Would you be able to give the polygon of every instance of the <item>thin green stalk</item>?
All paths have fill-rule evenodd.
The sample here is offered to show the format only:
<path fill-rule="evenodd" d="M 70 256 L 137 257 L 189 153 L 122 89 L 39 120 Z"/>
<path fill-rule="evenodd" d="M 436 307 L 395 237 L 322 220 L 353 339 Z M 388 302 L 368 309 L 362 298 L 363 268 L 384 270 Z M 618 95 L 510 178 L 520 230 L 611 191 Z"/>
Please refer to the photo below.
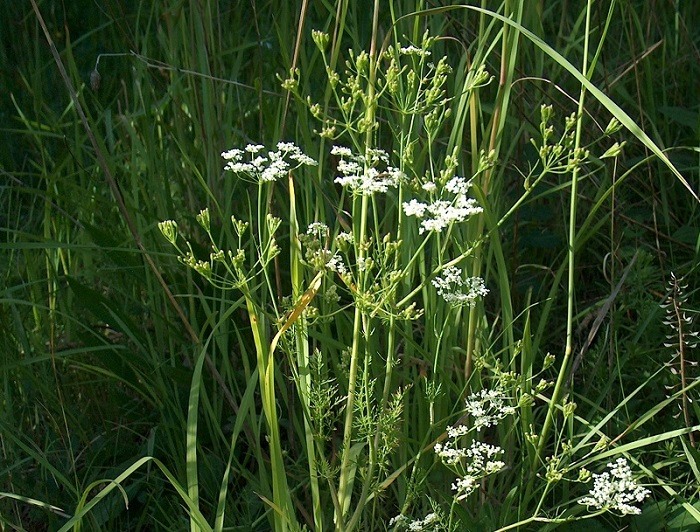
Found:
<path fill-rule="evenodd" d="M 275 363 L 270 356 L 265 328 L 264 317 L 260 315 L 247 286 L 241 287 L 245 297 L 247 310 L 253 335 L 259 372 L 260 387 L 263 409 L 267 423 L 270 451 L 273 492 L 273 502 L 281 511 L 273 511 L 275 530 L 286 531 L 290 522 L 295 522 L 291 495 L 287 483 L 287 476 L 285 470 L 281 444 L 281 437 L 277 415 L 277 409 L 274 374 Z"/>
<path fill-rule="evenodd" d="M 351 462 L 351 450 L 357 373 L 361 348 L 364 344 L 361 333 L 362 328 L 364 311 L 356 304 L 353 323 L 353 332 L 344 428 L 341 468 L 339 481 L 338 496 L 342 515 L 337 517 L 338 521 L 337 525 L 341 525 L 343 517 L 349 510 L 352 494 L 352 487 L 354 483 L 354 472 L 354 466 Z M 369 78 L 366 110 L 365 117 L 367 128 L 365 143 L 365 150 L 371 149 L 376 108 L 375 95 L 375 89 L 377 62 L 378 19 L 380 4 L 379 0 L 375 0 L 374 6 L 372 39 L 369 56 Z M 358 263 L 365 258 L 365 245 L 370 196 L 363 194 L 361 200 L 361 208 L 359 224 L 359 240 L 357 248 Z M 358 275 L 358 287 L 361 292 L 365 289 L 366 272 L 360 271 Z"/>
<path fill-rule="evenodd" d="M 308 330 L 306 319 L 302 314 L 295 325 L 295 335 L 297 366 L 297 385 L 299 389 L 298 396 L 304 411 L 304 432 L 310 482 L 315 530 L 319 532 L 323 532 L 323 508 L 321 502 L 319 486 L 315 442 L 312 428 L 310 422 L 309 390 L 311 385 L 311 376 L 309 370 L 309 347 Z M 296 198 L 293 178 L 290 172 L 289 178 L 290 222 L 290 271 L 292 283 L 292 297 L 295 303 L 305 291 L 302 265 L 301 244 L 298 239 L 299 229 L 296 207 Z"/>
<path fill-rule="evenodd" d="M 569 222 L 568 259 L 567 308 L 567 321 L 566 344 L 565 350 L 554 389 L 548 407 L 544 424 L 540 433 L 537 451 L 532 465 L 533 469 L 541 458 L 548 440 L 549 432 L 553 423 L 554 414 L 560 399 L 566 379 L 573 348 L 573 323 L 575 276 L 576 218 L 579 168 L 578 164 L 572 170 Z M 588 0 L 587 6 L 582 69 L 582 75 L 588 78 L 588 57 L 590 38 L 590 19 L 592 8 L 592 0 Z M 583 119 L 586 88 L 582 85 L 579 99 L 574 150 L 580 149 L 583 126 Z M 532 485 L 531 479 L 527 492 L 528 496 Z"/>
<path fill-rule="evenodd" d="M 342 525 L 342 518 L 349 509 L 352 492 L 352 486 L 354 479 L 350 478 L 351 474 L 351 447 L 353 431 L 354 408 L 356 389 L 356 383 L 360 353 L 363 343 L 362 332 L 363 311 L 356 304 L 354 315 L 352 345 L 349 373 L 348 388 L 344 426 L 342 457 L 338 493 L 339 502 L 343 515 L 337 517 L 338 521 L 335 525 L 344 529 Z M 361 201 L 359 242 L 363 244 L 366 234 L 366 223 L 369 199 L 367 195 L 363 195 Z M 363 245 L 358 245 L 358 260 L 364 258 Z M 359 289 L 362 290 L 363 281 L 365 276 L 360 271 L 358 281 Z"/>
<path fill-rule="evenodd" d="M 499 153 L 509 105 L 515 62 L 518 55 L 519 31 L 504 22 L 502 37 L 501 65 L 499 79 L 499 91 L 498 98 L 491 124 L 487 153 Z M 511 353 L 514 346 L 514 338 L 512 326 L 512 312 L 510 300 L 507 296 L 509 283 L 503 268 L 498 268 L 502 274 L 499 280 L 502 298 L 503 325 L 506 333 L 504 339 L 506 347 L 506 353 Z M 465 376 L 469 380 L 476 344 L 476 330 L 481 310 L 474 306 L 469 309 L 469 324 L 466 349 Z M 482 247 L 478 246 L 474 252 L 472 271 L 472 276 L 480 278 L 483 266 Z M 483 175 L 480 184 L 484 199 L 488 198 L 493 168 L 487 168 Z M 483 235 L 486 214 L 478 217 L 476 233 L 478 239 Z M 523 0 L 517 5 L 516 22 L 520 24 L 523 11 Z M 505 2 L 505 15 L 510 17 L 512 9 L 511 0 Z M 503 256 L 499 245 L 498 247 L 499 256 Z M 513 364 L 515 360 L 509 360 L 507 364 Z M 478 153 L 473 155 L 478 158 Z"/>

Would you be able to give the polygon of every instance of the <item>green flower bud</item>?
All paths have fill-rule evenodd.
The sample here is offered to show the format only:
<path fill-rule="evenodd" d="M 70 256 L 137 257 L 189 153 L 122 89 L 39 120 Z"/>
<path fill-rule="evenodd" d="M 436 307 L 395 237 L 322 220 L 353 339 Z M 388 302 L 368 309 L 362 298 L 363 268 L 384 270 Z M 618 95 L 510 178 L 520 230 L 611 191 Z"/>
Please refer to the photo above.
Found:
<path fill-rule="evenodd" d="M 586 483 L 590 480 L 591 476 L 592 476 L 590 471 L 589 471 L 585 468 L 581 468 L 581 470 L 579 470 L 578 479 L 579 482 Z"/>
<path fill-rule="evenodd" d="M 280 226 L 282 222 L 280 218 L 276 217 L 269 213 L 266 218 L 267 226 L 268 226 L 268 230 L 271 235 L 275 233 Z"/>
<path fill-rule="evenodd" d="M 248 223 L 244 221 L 238 220 L 232 214 L 231 219 L 231 221 L 234 228 L 234 229 L 239 237 L 240 237 L 244 234 L 247 229 L 249 224 Z"/>
<path fill-rule="evenodd" d="M 575 402 L 567 402 L 564 406 L 564 415 L 567 419 L 568 418 L 572 417 L 577 406 Z"/>
<path fill-rule="evenodd" d="M 319 30 L 312 30 L 312 38 L 318 49 L 322 52 L 327 48 L 330 38 L 328 34 Z"/>
<path fill-rule="evenodd" d="M 364 50 L 357 56 L 356 63 L 357 74 L 362 74 L 366 72 L 369 65 L 369 56 Z"/>
<path fill-rule="evenodd" d="M 620 130 L 622 128 L 622 124 L 615 118 L 613 117 L 610 121 L 606 128 L 604 132 L 604 135 L 608 136 L 613 134 Z"/>
<path fill-rule="evenodd" d="M 541 112 L 541 125 L 546 128 L 552 116 L 553 112 L 553 106 L 551 105 L 542 104 L 540 112 Z"/>
<path fill-rule="evenodd" d="M 543 368 L 543 370 L 545 370 L 552 366 L 556 360 L 555 356 L 549 353 L 548 352 L 544 359 Z"/>
<path fill-rule="evenodd" d="M 178 227 L 176 222 L 172 220 L 167 220 L 162 222 L 158 223 L 158 227 L 160 231 L 163 235 L 172 245 L 176 244 L 178 233 Z"/>
<path fill-rule="evenodd" d="M 196 220 L 205 231 L 210 232 L 210 216 L 208 208 L 204 208 L 206 209 L 201 210 L 199 214 L 196 216 Z"/>
<path fill-rule="evenodd" d="M 518 408 L 530 407 L 531 406 L 535 403 L 535 398 L 530 394 L 523 394 L 520 398 L 519 402 L 518 403 Z"/>
<path fill-rule="evenodd" d="M 627 143 L 623 141 L 622 143 L 615 142 L 600 158 L 611 158 L 616 157 L 620 155 L 624 146 Z"/>

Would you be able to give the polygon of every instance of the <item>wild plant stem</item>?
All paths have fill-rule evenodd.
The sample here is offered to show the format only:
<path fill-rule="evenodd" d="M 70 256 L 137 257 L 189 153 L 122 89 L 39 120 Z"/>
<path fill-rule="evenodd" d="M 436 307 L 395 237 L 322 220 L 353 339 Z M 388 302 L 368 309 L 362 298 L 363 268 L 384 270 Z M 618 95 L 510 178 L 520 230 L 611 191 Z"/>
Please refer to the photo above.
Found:
<path fill-rule="evenodd" d="M 536 467 L 537 462 L 541 460 L 553 421 L 555 411 L 561 397 L 566 379 L 573 348 L 573 324 L 574 302 L 575 276 L 576 218 L 579 166 L 577 163 L 572 170 L 569 222 L 568 253 L 567 319 L 566 346 L 555 386 L 548 407 L 544 424 L 540 433 L 537 450 L 532 467 Z M 590 19 L 592 8 L 592 0 L 588 0 L 587 5 L 583 54 L 582 75 L 588 77 L 588 55 L 590 36 Z M 584 106 L 586 91 L 582 84 L 578 105 L 577 121 L 574 148 L 575 152 L 580 148 L 582 131 Z M 533 480 L 528 484 L 527 497 L 529 495 Z"/>
<path fill-rule="evenodd" d="M 341 519 L 349 509 L 352 496 L 352 487 L 354 479 L 349 477 L 354 469 L 351 463 L 351 448 L 353 432 L 354 406 L 355 401 L 357 373 L 361 349 L 364 349 L 364 342 L 361 334 L 362 330 L 364 311 L 356 305 L 354 315 L 352 345 L 346 406 L 341 466 L 338 491 L 340 508 L 342 512 Z M 375 89 L 377 62 L 378 19 L 380 4 L 379 0 L 375 0 L 374 6 L 372 38 L 369 56 L 369 74 L 367 100 L 367 106 L 365 110 L 365 122 L 366 126 L 365 151 L 366 156 L 372 145 L 376 105 L 375 98 Z M 365 257 L 367 221 L 369 207 L 369 195 L 363 194 L 361 200 L 361 210 L 359 224 L 359 240 L 356 249 L 359 264 Z M 358 289 L 364 292 L 365 286 L 366 272 L 358 271 Z M 367 165 L 370 157 L 366 157 Z"/>
<path fill-rule="evenodd" d="M 350 506 L 353 479 L 349 478 L 352 467 L 351 460 L 351 448 L 353 431 L 354 409 L 357 373 L 361 350 L 365 349 L 362 334 L 363 312 L 358 304 L 354 313 L 352 346 L 349 373 L 348 390 L 346 405 L 341 467 L 338 492 L 340 506 L 343 516 L 347 512 Z M 366 222 L 368 210 L 369 198 L 366 194 L 361 197 L 361 206 L 359 240 L 360 243 L 357 248 L 358 261 L 364 258 L 364 243 L 366 236 Z M 363 272 L 358 272 L 358 290 L 363 290 L 365 276 Z"/>
<path fill-rule="evenodd" d="M 502 44 L 498 99 L 491 122 L 490 133 L 487 152 L 499 153 L 505 121 L 507 114 L 518 46 L 519 32 L 504 22 L 502 37 Z M 466 349 L 465 377 L 469 379 L 477 342 L 476 328 L 481 310 L 474 306 L 469 309 L 469 324 Z M 483 265 L 482 249 L 479 245 L 475 250 L 473 259 L 472 276 L 480 278 Z M 488 197 L 493 168 L 487 168 L 484 172 L 480 184 L 484 200 Z M 486 213 L 478 218 L 476 234 L 481 237 L 484 231 Z M 509 345 L 513 345 L 512 338 L 512 324 L 504 320 L 504 325 L 508 334 L 506 340 Z M 505 16 L 511 16 L 511 0 L 505 2 Z M 516 22 L 520 24 L 523 8 L 521 1 L 516 16 Z M 480 157 L 477 153 L 472 157 Z M 504 306 L 504 310 L 508 307 Z"/>
<path fill-rule="evenodd" d="M 304 432 L 313 510 L 315 531 L 323 532 L 323 509 L 321 503 L 319 486 L 315 442 L 310 416 L 309 397 L 309 392 L 311 384 L 311 376 L 309 370 L 309 351 L 308 328 L 306 318 L 302 314 L 294 327 L 296 344 L 297 382 L 299 389 L 298 395 L 305 413 L 304 418 Z M 304 279 L 302 267 L 301 244 L 298 237 L 300 231 L 298 223 L 296 207 L 296 199 L 293 176 L 290 172 L 289 179 L 290 215 L 290 271 L 292 283 L 292 296 L 295 303 L 304 294 Z"/>
<path fill-rule="evenodd" d="M 272 473 L 273 495 L 273 501 L 283 512 L 273 512 L 275 526 L 275 530 L 287 531 L 289 522 L 294 516 L 290 493 L 288 488 L 281 446 L 281 440 L 277 415 L 277 406 L 275 396 L 274 362 L 270 357 L 263 317 L 259 316 L 255 303 L 252 299 L 247 286 L 243 287 L 254 342 L 259 370 L 259 380 L 263 409 L 267 423 Z"/>

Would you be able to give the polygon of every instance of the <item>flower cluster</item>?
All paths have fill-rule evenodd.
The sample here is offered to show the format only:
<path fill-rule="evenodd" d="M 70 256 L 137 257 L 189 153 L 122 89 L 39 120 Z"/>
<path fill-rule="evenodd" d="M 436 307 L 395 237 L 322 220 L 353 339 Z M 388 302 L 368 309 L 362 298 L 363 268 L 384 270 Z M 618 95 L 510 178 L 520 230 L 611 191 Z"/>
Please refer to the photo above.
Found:
<path fill-rule="evenodd" d="M 466 498 L 478 487 L 480 479 L 499 471 L 505 467 L 505 463 L 496 458 L 503 453 L 502 447 L 477 441 L 473 441 L 469 448 L 458 448 L 456 439 L 452 439 L 443 445 L 438 443 L 435 447 L 435 451 L 445 464 L 453 466 L 464 465 L 463 475 L 457 478 L 451 488 L 456 492 L 455 496 L 459 501 Z"/>
<path fill-rule="evenodd" d="M 394 527 L 394 530 L 407 530 L 411 532 L 426 532 L 431 531 L 435 532 L 444 530 L 448 530 L 447 521 L 440 510 L 436 509 L 428 514 L 422 519 L 417 519 L 413 520 L 404 515 L 399 515 L 389 520 L 389 527 Z"/>
<path fill-rule="evenodd" d="M 505 403 L 506 396 L 501 388 L 490 390 L 483 389 L 478 393 L 470 395 L 466 400 L 466 410 L 473 418 L 473 426 L 478 432 L 483 427 L 488 427 L 496 425 L 507 416 L 515 414 L 515 408 Z"/>
<path fill-rule="evenodd" d="M 460 444 L 460 440 L 475 429 L 478 433 L 482 427 L 488 427 L 494 425 L 507 416 L 515 413 L 515 408 L 506 404 L 506 397 L 503 388 L 499 387 L 494 390 L 484 390 L 470 395 L 466 401 L 466 411 L 474 418 L 471 426 L 460 424 L 447 428 L 447 442 L 435 444 L 434 450 L 443 463 L 457 472 L 459 476 L 452 485 L 457 500 L 465 499 L 477 488 L 481 479 L 499 471 L 505 467 L 505 463 L 497 458 L 504 452 L 501 447 L 474 440 L 467 449 Z"/>
<path fill-rule="evenodd" d="M 312 222 L 307 228 L 306 232 L 298 235 L 299 240 L 304 247 L 305 259 L 312 267 L 318 270 L 323 269 L 327 269 L 343 276 L 347 274 L 348 270 L 340 254 L 328 249 L 328 241 L 330 234 L 330 229 L 325 223 L 319 222 Z"/>
<path fill-rule="evenodd" d="M 609 510 L 617 512 L 623 515 L 634 514 L 640 514 L 641 510 L 632 503 L 641 503 L 646 497 L 650 495 L 650 491 L 637 484 L 632 478 L 631 470 L 625 458 L 618 458 L 615 462 L 606 464 L 609 470 L 601 474 L 593 474 L 594 486 L 589 492 L 589 496 L 582 498 L 578 502 L 583 505 L 601 510 Z"/>
<path fill-rule="evenodd" d="M 333 252 L 328 249 L 328 241 L 330 230 L 327 225 L 321 222 L 313 222 L 308 227 L 306 232 L 297 235 L 300 243 L 304 250 L 304 259 L 316 270 L 325 269 L 327 263 L 333 258 Z"/>
<path fill-rule="evenodd" d="M 428 57 L 431 55 L 431 51 L 423 48 L 420 48 L 414 45 L 410 45 L 406 47 L 400 47 L 399 50 L 400 54 L 405 55 L 414 55 L 420 57 Z"/>
<path fill-rule="evenodd" d="M 334 181 L 344 187 L 348 187 L 353 193 L 364 195 L 370 195 L 374 193 L 386 193 L 388 189 L 396 187 L 406 177 L 400 170 L 388 164 L 389 160 L 388 155 L 385 151 L 377 149 L 369 150 L 366 156 L 354 154 L 347 147 L 334 146 L 330 153 L 340 157 L 337 168 L 340 175 Z M 386 170 L 382 172 L 376 167 L 381 164 Z"/>
<path fill-rule="evenodd" d="M 329 227 L 325 223 L 319 222 L 313 222 L 308 226 L 307 230 L 306 235 L 310 236 L 315 237 L 320 240 L 323 239 L 328 238 L 330 231 Z"/>
<path fill-rule="evenodd" d="M 450 466 L 454 466 L 461 463 L 466 457 L 466 450 L 458 445 L 456 438 L 450 435 L 448 430 L 448 435 L 451 439 L 444 444 L 436 443 L 434 447 L 434 450 L 443 463 Z"/>
<path fill-rule="evenodd" d="M 316 161 L 304 154 L 294 143 L 286 142 L 277 142 L 277 151 L 268 151 L 266 155 L 261 154 L 265 147 L 257 144 L 248 144 L 244 150 L 234 149 L 222 152 L 221 157 L 227 161 L 223 169 L 236 173 L 242 173 L 250 175 L 260 182 L 271 182 L 285 176 L 290 171 L 303 165 L 310 166 L 317 165 Z M 247 152 L 249 160 L 245 160 Z"/>
<path fill-rule="evenodd" d="M 486 296 L 488 290 L 485 286 L 483 279 L 476 277 L 463 278 L 461 269 L 454 267 L 447 267 L 442 270 L 441 275 L 432 280 L 432 284 L 436 288 L 439 295 L 450 304 L 458 306 L 465 305 L 473 306 L 478 298 Z"/>
<path fill-rule="evenodd" d="M 421 219 L 419 233 L 422 234 L 427 231 L 433 231 L 440 232 L 453 223 L 463 222 L 473 215 L 484 211 L 477 203 L 475 199 L 467 197 L 467 193 L 472 183 L 471 181 L 459 176 L 455 176 L 446 183 L 444 190 L 454 197 L 447 199 L 440 198 L 428 203 L 421 202 L 415 199 L 403 203 L 404 213 L 408 216 L 414 216 Z M 427 191 L 434 191 L 437 187 L 431 181 L 429 188 L 423 187 Z"/>
<path fill-rule="evenodd" d="M 325 267 L 330 270 L 342 276 L 347 274 L 348 271 L 342 258 L 339 254 L 336 253 L 326 262 Z"/>

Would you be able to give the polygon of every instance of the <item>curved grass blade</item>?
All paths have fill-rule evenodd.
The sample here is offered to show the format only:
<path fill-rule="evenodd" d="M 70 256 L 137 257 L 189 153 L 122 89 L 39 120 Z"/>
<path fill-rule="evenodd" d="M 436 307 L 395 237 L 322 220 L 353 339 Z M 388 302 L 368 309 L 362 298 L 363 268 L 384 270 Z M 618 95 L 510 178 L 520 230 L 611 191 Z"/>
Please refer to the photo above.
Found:
<path fill-rule="evenodd" d="M 152 461 L 162 472 L 186 505 L 190 513 L 191 517 L 200 529 L 205 532 L 212 532 L 212 529 L 199 509 L 180 485 L 175 477 L 160 460 L 149 456 L 138 460 L 121 474 L 113 480 L 104 488 L 87 504 L 78 510 L 74 516 L 60 528 L 58 532 L 68 532 L 74 527 L 104 498 L 134 473 L 143 465 Z"/>
<path fill-rule="evenodd" d="M 528 29 L 509 18 L 489 10 L 469 5 L 454 5 L 450 6 L 428 9 L 403 16 L 396 21 L 409 17 L 435 15 L 458 9 L 468 9 L 497 19 L 514 28 L 568 72 L 628 130 L 666 165 L 674 175 L 685 187 L 699 204 L 700 198 L 683 176 L 662 150 L 636 123 L 631 117 L 608 96 L 604 93 L 563 56 Z"/>

